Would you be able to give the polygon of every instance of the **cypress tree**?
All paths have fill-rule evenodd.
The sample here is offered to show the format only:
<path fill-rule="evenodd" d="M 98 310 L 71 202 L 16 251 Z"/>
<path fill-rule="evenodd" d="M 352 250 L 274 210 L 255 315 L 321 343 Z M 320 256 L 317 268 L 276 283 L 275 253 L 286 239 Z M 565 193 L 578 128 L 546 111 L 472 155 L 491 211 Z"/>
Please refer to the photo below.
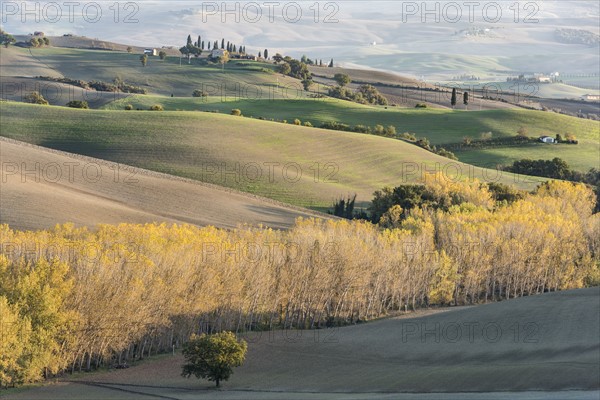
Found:
<path fill-rule="evenodd" d="M 456 88 L 453 88 L 452 93 L 451 100 L 451 104 L 453 108 L 456 106 L 457 102 L 457 93 Z"/>

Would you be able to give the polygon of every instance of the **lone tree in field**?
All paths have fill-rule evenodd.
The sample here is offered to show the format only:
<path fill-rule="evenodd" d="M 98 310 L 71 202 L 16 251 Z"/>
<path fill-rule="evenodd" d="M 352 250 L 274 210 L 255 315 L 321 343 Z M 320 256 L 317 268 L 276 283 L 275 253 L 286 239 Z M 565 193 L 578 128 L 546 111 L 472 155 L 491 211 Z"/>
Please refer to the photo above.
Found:
<path fill-rule="evenodd" d="M 240 366 L 244 362 L 247 349 L 247 344 L 244 340 L 238 341 L 233 332 L 223 332 L 213 335 L 192 335 L 189 342 L 184 345 L 183 352 L 186 362 L 183 366 L 182 376 L 189 378 L 192 374 L 197 378 L 207 379 L 216 383 L 216 387 L 220 387 L 220 382 L 228 380 L 233 373 L 232 368 Z"/>
<path fill-rule="evenodd" d="M 338 84 L 341 87 L 347 86 L 351 81 L 350 77 L 346 74 L 342 73 L 337 73 L 336 75 L 335 73 L 334 79 Z"/>
<path fill-rule="evenodd" d="M 456 106 L 457 102 L 457 93 L 456 88 L 453 88 L 452 93 L 451 100 L 451 104 L 453 108 Z"/>
<path fill-rule="evenodd" d="M 469 98 L 469 93 L 465 91 L 463 97 L 463 102 L 464 104 L 467 108 L 468 110 Z"/>

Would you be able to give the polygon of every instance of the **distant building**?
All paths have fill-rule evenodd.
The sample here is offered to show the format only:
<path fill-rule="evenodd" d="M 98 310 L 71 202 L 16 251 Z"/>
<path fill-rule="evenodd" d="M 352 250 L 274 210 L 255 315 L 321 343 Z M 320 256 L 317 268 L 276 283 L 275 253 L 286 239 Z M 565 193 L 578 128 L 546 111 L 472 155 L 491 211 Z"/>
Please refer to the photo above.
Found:
<path fill-rule="evenodd" d="M 144 52 L 145 55 L 154 56 L 158 56 L 158 50 L 156 49 L 145 49 Z"/>
<path fill-rule="evenodd" d="M 217 58 L 225 56 L 228 52 L 226 50 L 222 49 L 215 49 L 211 51 L 210 58 Z"/>
<path fill-rule="evenodd" d="M 582 96 L 582 100 L 587 101 L 600 101 L 600 95 L 597 95 L 587 94 Z"/>
<path fill-rule="evenodd" d="M 553 144 L 556 142 L 555 138 L 548 136 L 543 136 L 539 138 L 539 140 L 540 142 L 549 144 Z"/>

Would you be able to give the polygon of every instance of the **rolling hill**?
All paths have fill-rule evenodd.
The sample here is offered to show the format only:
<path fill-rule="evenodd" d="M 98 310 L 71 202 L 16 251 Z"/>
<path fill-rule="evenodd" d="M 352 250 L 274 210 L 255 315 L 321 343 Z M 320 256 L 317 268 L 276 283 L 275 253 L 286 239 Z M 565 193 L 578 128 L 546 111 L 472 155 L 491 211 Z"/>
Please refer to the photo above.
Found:
<path fill-rule="evenodd" d="M 311 128 L 212 113 L 84 110 L 4 102 L 0 106 L 6 128 L 2 131 L 3 136 L 50 148 L 62 150 L 228 187 L 295 205 L 322 210 L 328 209 L 336 198 L 357 193 L 357 206 L 365 207 L 370 202 L 373 192 L 383 187 L 418 181 L 425 171 L 441 171 L 451 177 L 462 179 L 496 180 L 530 189 L 543 179 L 516 177 L 510 174 L 486 170 L 447 159 L 405 142 L 376 136 Z"/>
<path fill-rule="evenodd" d="M 227 65 L 224 71 L 216 65 L 207 65 L 204 58 L 192 60 L 192 65 L 179 65 L 179 57 L 170 57 L 163 61 L 151 56 L 147 67 L 143 68 L 138 61 L 139 55 L 125 52 L 67 48 L 46 48 L 30 50 L 10 47 L 1 50 L 0 73 L 3 77 L 3 99 L 19 100 L 33 89 L 41 87 L 52 104 L 62 106 L 70 100 L 87 98 L 92 107 L 121 110 L 129 103 L 135 108 L 146 109 L 155 104 L 161 104 L 169 111 L 217 111 L 228 114 L 232 108 L 240 108 L 245 116 L 292 121 L 297 118 L 317 126 L 324 122 L 336 121 L 352 125 L 394 125 L 399 133 L 410 132 L 426 138 L 435 146 L 462 142 L 464 137 L 479 138 L 483 132 L 491 132 L 494 137 L 514 136 L 520 127 L 527 127 L 530 136 L 574 134 L 580 142 L 579 146 L 545 146 L 538 144 L 521 147 L 495 147 L 491 149 L 463 149 L 457 153 L 461 160 L 482 167 L 494 167 L 499 164 L 509 164 L 518 159 L 533 157 L 543 159 L 562 158 L 577 170 L 584 171 L 597 166 L 600 152 L 600 122 L 575 118 L 548 112 L 508 109 L 504 103 L 485 101 L 487 110 L 479 111 L 478 100 L 474 99 L 470 111 L 443 109 L 423 109 L 367 106 L 334 99 L 309 99 L 298 80 L 273 73 L 274 64 L 251 62 L 235 62 Z M 74 79 L 112 81 L 117 75 L 129 83 L 145 88 L 151 94 L 130 96 L 121 94 L 86 91 L 72 86 L 37 80 L 35 76 L 64 76 Z M 314 67 L 315 72 L 327 77 L 337 70 L 350 73 L 355 79 L 412 85 L 419 82 L 386 73 Z M 399 89 L 386 87 L 381 89 L 393 101 L 416 97 Z M 197 89 L 206 91 L 209 98 L 192 98 L 192 92 Z M 326 90 L 322 85 L 315 85 L 314 90 Z M 436 96 L 436 92 L 423 92 L 429 97 Z M 429 100 L 435 103 L 443 104 L 443 99 Z M 20 85 L 20 90 L 14 90 L 15 84 Z M 441 98 L 448 94 L 437 93 Z"/>
<path fill-rule="evenodd" d="M 520 127 L 525 127 L 530 137 L 574 134 L 580 142 L 578 146 L 566 145 L 550 146 L 539 143 L 516 147 L 500 147 L 489 149 L 479 149 L 469 148 L 457 153 L 461 161 L 482 167 L 494 167 L 499 164 L 510 164 L 514 161 L 525 158 L 545 159 L 562 158 L 574 168 L 586 172 L 591 168 L 597 167 L 600 153 L 600 122 L 547 112 L 516 109 L 502 109 L 482 111 L 459 111 L 435 109 L 409 109 L 363 105 L 335 99 L 294 99 L 290 100 L 248 99 L 235 100 L 219 98 L 198 99 L 186 98 L 163 98 L 137 95 L 106 104 L 103 108 L 112 110 L 123 109 L 127 103 L 136 108 L 148 109 L 152 104 L 161 104 L 168 110 L 218 111 L 226 114 L 235 108 L 240 109 L 244 115 L 251 117 L 292 121 L 298 117 L 302 122 L 308 121 L 316 126 L 332 121 L 354 125 L 368 125 L 373 127 L 378 124 L 395 126 L 398 133 L 409 132 L 428 139 L 434 146 L 461 143 L 466 136 L 478 140 L 484 132 L 491 132 L 494 138 L 511 137 L 515 136 Z"/>
<path fill-rule="evenodd" d="M 178 57 L 170 56 L 163 60 L 158 57 L 149 57 L 146 68 L 142 66 L 139 59 L 140 53 L 128 53 L 120 51 L 105 51 L 54 47 L 27 49 L 14 47 L 0 49 L 1 58 L 0 71 L 4 81 L 10 81 L 11 77 L 63 76 L 71 79 L 112 82 L 117 76 L 130 84 L 142 87 L 150 93 L 168 96 L 191 96 L 194 89 L 203 90 L 213 95 L 238 98 L 252 96 L 258 91 L 269 93 L 275 98 L 283 96 L 276 90 L 277 86 L 289 88 L 297 95 L 304 96 L 302 86 L 297 79 L 274 73 L 274 64 L 257 62 L 233 62 L 228 64 L 223 71 L 219 64 L 206 64 L 206 58 L 192 59 L 190 64 Z"/>
<path fill-rule="evenodd" d="M 96 398 L 133 398 L 160 397 L 172 399 L 319 399 L 324 397 L 336 399 L 478 399 L 596 399 L 600 390 L 599 287 L 569 291 L 550 293 L 473 307 L 447 309 L 443 312 L 424 312 L 357 325 L 328 330 L 255 332 L 244 336 L 250 344 L 247 361 L 218 392 L 212 389 L 213 383 L 182 378 L 180 372 L 183 360 L 181 356 L 166 355 L 123 371 L 81 375 L 67 382 L 10 395 L 8 399 L 44 399 L 49 398 L 80 399 L 82 391 Z"/>
<path fill-rule="evenodd" d="M 170 223 L 185 223 L 233 228 L 245 223 L 255 225 L 261 224 L 275 228 L 289 228 L 297 217 L 325 216 L 265 199 L 207 184 L 82 156 L 48 149 L 0 137 L 0 163 L 2 167 L 2 181 L 0 189 L 0 223 L 7 224 L 14 229 L 47 229 L 59 223 L 73 222 L 77 225 L 94 226 L 98 224 L 139 223 L 165 222 Z"/>

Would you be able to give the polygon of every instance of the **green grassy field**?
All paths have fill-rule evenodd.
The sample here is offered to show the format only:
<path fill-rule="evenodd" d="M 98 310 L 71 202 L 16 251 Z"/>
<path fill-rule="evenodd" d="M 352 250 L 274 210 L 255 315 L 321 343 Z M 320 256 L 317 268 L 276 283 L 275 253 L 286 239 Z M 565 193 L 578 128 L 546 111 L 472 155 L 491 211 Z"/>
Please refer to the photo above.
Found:
<path fill-rule="evenodd" d="M 377 124 L 395 126 L 398 132 L 410 132 L 429 139 L 432 144 L 441 145 L 460 142 L 467 136 L 478 140 L 483 132 L 492 132 L 493 137 L 508 137 L 515 136 L 520 127 L 526 127 L 531 137 L 571 133 L 577 137 L 580 143 L 576 146 L 569 145 L 549 146 L 541 143 L 522 147 L 495 148 L 490 150 L 470 149 L 457 154 L 462 161 L 485 167 L 500 164 L 510 164 L 517 159 L 528 158 L 551 159 L 555 157 L 562 158 L 575 168 L 584 171 L 598 166 L 600 151 L 600 122 L 575 118 L 558 114 L 538 111 L 520 110 L 460 111 L 429 109 L 399 109 L 391 107 L 369 106 L 333 99 L 259 100 L 242 99 L 236 100 L 213 97 L 206 99 L 180 98 L 166 98 L 139 95 L 115 101 L 106 105 L 105 109 L 122 110 L 127 103 L 137 108 L 147 109 L 154 104 L 162 104 L 166 110 L 209 111 L 228 113 L 235 108 L 240 109 L 244 115 L 249 117 L 293 121 L 297 118 L 303 122 L 308 121 L 317 126 L 330 120 L 354 125 L 361 124 L 373 126 Z"/>
<path fill-rule="evenodd" d="M 579 145 L 560 144 L 556 145 L 532 144 L 520 147 L 498 147 L 487 149 L 481 149 L 473 151 L 455 151 L 455 155 L 463 162 L 480 166 L 507 165 L 511 164 L 517 160 L 526 159 L 537 160 L 558 157 L 566 161 L 571 168 L 579 171 L 586 172 L 591 168 L 600 168 L 600 146 L 598 140 L 580 140 Z"/>
<path fill-rule="evenodd" d="M 402 141 L 362 134 L 317 129 L 211 113 L 130 111 L 83 110 L 5 102 L 0 105 L 4 127 L 3 136 L 43 146 L 90 156 L 225 186 L 292 204 L 323 210 L 329 208 L 334 200 L 341 196 L 358 193 L 358 205 L 365 206 L 372 199 L 372 192 L 385 186 L 417 181 L 423 169 L 439 170 L 452 176 L 459 174 L 464 178 L 495 179 L 496 173 L 449 160 Z M 531 189 L 541 179 L 518 178 L 506 173 L 499 178 L 503 182 Z"/>
<path fill-rule="evenodd" d="M 75 79 L 112 81 L 117 75 L 130 83 L 146 88 L 150 94 L 130 96 L 103 106 L 108 110 L 123 110 L 128 103 L 135 108 L 146 109 L 155 104 L 162 104 L 167 111 L 216 111 L 229 114 L 234 107 L 248 117 L 293 121 L 297 119 L 318 126 L 325 122 L 335 121 L 352 125 L 394 125 L 399 133 L 408 132 L 427 138 L 435 145 L 459 143 L 467 136 L 477 140 L 485 132 L 491 132 L 494 137 L 514 136 L 520 127 L 526 127 L 531 137 L 571 133 L 580 140 L 579 146 L 550 146 L 539 144 L 523 147 L 497 148 L 485 150 L 471 149 L 457 153 L 462 161 L 483 167 L 501 164 L 510 164 L 517 159 L 528 158 L 551 159 L 555 157 L 562 158 L 575 168 L 584 171 L 597 166 L 600 152 L 600 123 L 547 112 L 505 109 L 482 111 L 462 111 L 368 106 L 334 99 L 309 99 L 297 80 L 273 72 L 274 64 L 254 62 L 230 63 L 223 72 L 218 65 L 202 65 L 204 59 L 192 59 L 192 65 L 179 65 L 179 57 L 169 57 L 164 62 L 152 56 L 144 69 L 139 62 L 139 55 L 116 51 L 101 51 L 60 48 L 32 49 L 33 57 L 26 48 L 1 49 L 0 73 L 4 76 L 62 75 Z M 205 90 L 210 98 L 192 98 L 192 92 L 196 89 Z"/>
<path fill-rule="evenodd" d="M 220 65 L 213 64 L 205 65 L 206 61 L 204 57 L 198 59 L 192 58 L 190 65 L 185 58 L 180 62 L 180 57 L 169 57 L 165 60 L 161 60 L 157 57 L 149 57 L 146 68 L 142 66 L 138 54 L 115 51 L 105 51 L 63 48 L 46 48 L 32 49 L 32 56 L 27 49 L 10 47 L 0 49 L 2 60 L 0 70 L 2 77 L 17 76 L 37 76 L 42 75 L 61 76 L 88 81 L 102 81 L 111 82 L 118 76 L 128 83 L 143 87 L 150 93 L 168 96 L 191 96 L 195 89 L 204 90 L 213 95 L 222 95 L 248 97 L 247 93 L 261 92 L 265 95 L 274 92 L 278 85 L 295 89 L 302 94 L 302 86 L 298 80 L 275 73 L 273 64 L 243 60 L 234 61 L 226 65 L 223 71 Z"/>
<path fill-rule="evenodd" d="M 572 133 L 583 139 L 598 139 L 599 122 L 575 118 L 553 113 L 523 110 L 456 111 L 433 109 L 405 109 L 401 108 L 363 105 L 336 99 L 229 99 L 213 97 L 204 100 L 191 98 L 162 98 L 158 96 L 136 95 L 107 104 L 104 108 L 122 110 L 126 104 L 146 109 L 153 104 L 162 104 L 166 110 L 203 111 L 216 111 L 228 113 L 235 108 L 240 109 L 245 116 L 261 117 L 292 121 L 296 118 L 318 125 L 324 122 L 335 121 L 355 125 L 360 124 L 373 126 L 377 124 L 394 125 L 398 132 L 410 132 L 426 137 L 434 144 L 456 143 L 461 142 L 464 136 L 479 137 L 481 133 L 491 131 L 497 137 L 515 136 L 521 126 L 527 127 L 530 136 Z"/>

